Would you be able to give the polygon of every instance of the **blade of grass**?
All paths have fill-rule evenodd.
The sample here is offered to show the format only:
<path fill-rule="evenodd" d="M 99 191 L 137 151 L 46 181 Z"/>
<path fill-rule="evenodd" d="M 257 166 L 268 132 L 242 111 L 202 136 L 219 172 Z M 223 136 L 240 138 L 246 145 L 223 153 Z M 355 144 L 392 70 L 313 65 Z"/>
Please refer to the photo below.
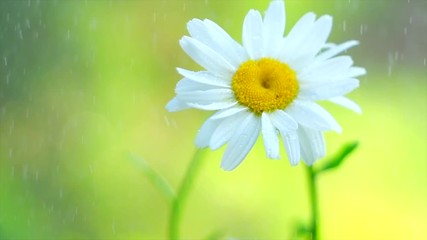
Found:
<path fill-rule="evenodd" d="M 138 164 L 141 168 L 143 172 L 152 183 L 162 194 L 169 202 L 173 202 L 175 198 L 175 193 L 174 191 L 168 182 L 158 173 L 142 158 L 130 153 L 129 155 L 129 159 L 130 159 Z"/>
<path fill-rule="evenodd" d="M 179 240 L 179 224 L 183 206 L 187 198 L 195 178 L 201 165 L 203 157 L 203 150 L 198 149 L 191 160 L 190 165 L 178 190 L 176 197 L 172 203 L 172 209 L 170 218 L 169 233 L 169 239 L 174 240 Z"/>
<path fill-rule="evenodd" d="M 316 174 L 327 171 L 333 169 L 334 169 L 341 165 L 348 155 L 350 154 L 358 147 L 359 143 L 357 142 L 353 142 L 343 146 L 339 152 L 333 157 L 322 166 L 315 171 Z"/>

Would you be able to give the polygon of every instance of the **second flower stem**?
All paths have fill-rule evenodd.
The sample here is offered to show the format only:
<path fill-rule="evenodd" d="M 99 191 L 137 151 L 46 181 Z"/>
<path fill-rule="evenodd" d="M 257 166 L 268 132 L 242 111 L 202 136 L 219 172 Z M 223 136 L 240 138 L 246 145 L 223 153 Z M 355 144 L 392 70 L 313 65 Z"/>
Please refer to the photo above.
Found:
<path fill-rule="evenodd" d="M 313 168 L 312 166 L 308 167 L 307 166 L 308 177 L 309 183 L 308 181 L 309 187 L 310 200 L 311 210 L 311 239 L 313 240 L 317 240 L 319 239 L 318 224 L 318 201 L 317 197 L 316 180 L 316 173 Z"/>
<path fill-rule="evenodd" d="M 172 202 L 171 212 L 169 226 L 169 240 L 179 240 L 179 223 L 181 219 L 182 208 L 190 190 L 195 177 L 199 169 L 201 164 L 202 154 L 203 150 L 197 150 L 192 159 L 182 182 L 179 188 L 175 197 Z"/>

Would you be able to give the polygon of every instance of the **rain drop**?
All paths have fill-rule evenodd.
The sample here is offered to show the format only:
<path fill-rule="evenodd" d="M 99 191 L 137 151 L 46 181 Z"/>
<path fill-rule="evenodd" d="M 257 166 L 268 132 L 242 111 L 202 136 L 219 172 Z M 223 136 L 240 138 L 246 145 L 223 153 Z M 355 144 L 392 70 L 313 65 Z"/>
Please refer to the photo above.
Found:
<path fill-rule="evenodd" d="M 156 23 L 157 19 L 157 14 L 155 11 L 153 14 L 153 23 Z"/>
<path fill-rule="evenodd" d="M 20 39 L 23 40 L 23 34 L 21 29 L 18 29 L 18 34 Z"/>
<path fill-rule="evenodd" d="M 10 77 L 11 73 L 9 71 L 6 77 L 6 85 L 8 85 L 10 81 Z"/>
<path fill-rule="evenodd" d="M 164 116 L 164 119 L 167 126 L 170 126 L 170 124 L 169 120 L 167 116 Z"/>
<path fill-rule="evenodd" d="M 26 24 L 26 26 L 29 30 L 31 28 L 30 21 L 28 18 L 26 18 L 25 22 Z"/>
<path fill-rule="evenodd" d="M 14 128 L 15 123 L 14 120 L 12 120 L 10 125 L 9 128 L 9 136 L 11 136 Z"/>
<path fill-rule="evenodd" d="M 28 164 L 25 164 L 23 167 L 22 172 L 22 176 L 23 180 L 26 180 L 28 177 L 28 167 L 29 169 Z"/>
<path fill-rule="evenodd" d="M 113 221 L 112 224 L 111 228 L 112 226 L 112 230 L 113 234 L 116 234 L 116 228 L 115 221 Z"/>
<path fill-rule="evenodd" d="M 387 74 L 388 72 L 388 76 L 391 76 L 392 70 L 392 66 L 393 65 L 389 64 Z"/>

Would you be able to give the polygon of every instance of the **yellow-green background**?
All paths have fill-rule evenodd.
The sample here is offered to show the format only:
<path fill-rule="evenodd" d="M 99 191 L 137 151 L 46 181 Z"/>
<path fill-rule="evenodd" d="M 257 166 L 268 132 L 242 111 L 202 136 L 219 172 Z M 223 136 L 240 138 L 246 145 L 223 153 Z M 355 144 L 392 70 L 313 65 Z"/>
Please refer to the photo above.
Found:
<path fill-rule="evenodd" d="M 0 239 L 165 239 L 169 214 L 169 204 L 143 174 L 137 163 L 128 159 L 128 152 L 141 156 L 176 188 L 179 184 L 195 148 L 193 143 L 197 130 L 209 113 L 193 110 L 169 114 L 163 106 L 174 96 L 175 83 L 180 79 L 174 68 L 200 69 L 179 47 L 178 40 L 187 33 L 186 22 L 193 18 L 208 18 L 218 23 L 240 42 L 242 20 L 250 7 L 265 11 L 270 1 L 160 0 L 87 1 L 79 0 L 37 1 L 2 0 L 0 7 Z M 334 27 L 330 41 L 341 42 L 351 39 L 360 39 L 361 45 L 349 51 L 357 65 L 365 67 L 369 75 L 361 78 L 361 87 L 350 96 L 363 107 L 363 116 L 329 104 L 328 108 L 344 127 L 344 134 L 326 133 L 328 153 L 334 153 L 342 144 L 355 140 L 360 140 L 360 147 L 339 169 L 321 176 L 318 183 L 319 190 L 321 235 L 324 239 L 427 239 L 427 32 L 427 4 L 426 0 L 378 1 L 357 0 L 286 1 L 288 30 L 307 11 L 334 16 Z M 231 172 L 224 172 L 219 166 L 223 149 L 208 152 L 185 208 L 181 228 L 182 237 L 189 239 L 200 239 L 215 231 L 241 239 L 293 239 L 296 224 L 309 222 L 309 207 L 304 166 L 291 167 L 282 148 L 282 161 L 270 161 L 265 157 L 262 142 L 258 142 L 241 166 Z"/>

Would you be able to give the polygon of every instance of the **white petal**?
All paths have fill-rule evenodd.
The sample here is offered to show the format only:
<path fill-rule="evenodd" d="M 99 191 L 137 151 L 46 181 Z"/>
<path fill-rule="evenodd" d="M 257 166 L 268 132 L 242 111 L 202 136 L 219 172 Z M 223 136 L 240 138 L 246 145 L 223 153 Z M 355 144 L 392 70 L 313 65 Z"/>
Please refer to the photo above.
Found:
<path fill-rule="evenodd" d="M 301 145 L 301 150 L 302 158 L 306 164 L 310 166 L 316 161 L 321 158 L 325 156 L 326 152 L 325 139 L 324 141 L 323 132 L 304 127 L 300 127 L 298 130 L 298 134 Z"/>
<path fill-rule="evenodd" d="M 229 117 L 238 113 L 244 111 L 248 109 L 249 108 L 245 107 L 239 105 L 226 109 L 222 109 L 224 110 L 219 111 L 212 116 L 213 119 L 219 119 Z"/>
<path fill-rule="evenodd" d="M 212 103 L 228 101 L 234 99 L 233 91 L 230 89 L 224 89 L 220 88 L 222 89 L 199 90 L 192 91 L 188 91 L 176 92 L 179 94 L 175 97 L 181 101 L 183 101 L 189 103 L 193 103 L 207 105 Z"/>
<path fill-rule="evenodd" d="M 219 148 L 229 141 L 234 132 L 236 128 L 248 114 L 248 112 L 240 112 L 232 116 L 221 120 L 221 122 L 213 133 L 209 145 L 212 150 L 215 150 Z"/>
<path fill-rule="evenodd" d="M 218 126 L 219 125 L 221 121 L 209 118 L 204 122 L 204 123 L 198 132 L 195 140 L 195 144 L 200 148 L 203 148 L 209 146 L 209 144 L 212 134 Z"/>
<path fill-rule="evenodd" d="M 193 60 L 206 69 L 212 73 L 216 75 L 221 76 L 227 78 L 231 78 L 236 69 L 235 67 L 234 67 L 219 54 L 212 49 L 207 46 L 196 39 L 185 36 L 180 40 L 180 44 L 183 49 Z"/>
<path fill-rule="evenodd" d="M 170 100 L 166 106 L 166 109 L 170 112 L 175 112 L 191 108 L 186 103 L 179 100 L 175 97 L 171 101 Z"/>
<path fill-rule="evenodd" d="M 283 1 L 272 1 L 269 6 L 265 14 L 263 25 L 263 34 L 264 52 L 263 56 L 268 56 L 274 58 L 279 54 L 277 50 L 279 47 L 283 38 L 285 27 L 285 6 Z"/>
<path fill-rule="evenodd" d="M 175 93 L 180 94 L 178 93 L 197 91 L 202 91 L 214 89 L 218 89 L 218 87 L 201 83 L 193 81 L 187 78 L 182 78 L 177 84 L 175 89 Z"/>
<path fill-rule="evenodd" d="M 288 62 L 288 58 L 289 60 L 299 50 L 298 46 L 303 42 L 305 37 L 309 32 L 313 26 L 315 19 L 316 15 L 310 11 L 298 20 L 298 21 L 286 37 L 284 43 L 283 41 L 283 46 L 279 54 L 279 59 L 284 62 Z"/>
<path fill-rule="evenodd" d="M 234 169 L 241 163 L 248 153 L 252 148 L 256 141 L 259 135 L 261 122 L 259 117 L 255 116 L 254 114 L 250 113 L 242 122 L 238 127 L 231 138 L 226 149 L 221 163 L 221 167 L 225 170 L 229 171 Z"/>
<path fill-rule="evenodd" d="M 296 166 L 299 162 L 301 157 L 300 156 L 300 142 L 296 132 L 292 132 L 282 133 L 281 131 L 281 134 L 288 158 L 292 166 Z"/>
<path fill-rule="evenodd" d="M 245 48 L 250 58 L 255 60 L 261 57 L 263 40 L 262 37 L 263 26 L 261 14 L 257 11 L 251 9 L 246 16 L 244 20 L 242 36 L 243 45 Z"/>
<path fill-rule="evenodd" d="M 304 101 L 298 100 L 294 100 L 292 104 L 285 111 L 290 115 L 300 124 L 304 126 L 318 130 L 333 130 L 339 133 L 342 131 L 341 127 L 331 115 L 319 105 L 313 102 Z"/>
<path fill-rule="evenodd" d="M 344 80 L 322 83 L 300 84 L 300 92 L 299 97 L 311 100 L 324 100 L 335 97 L 344 95 L 352 91 L 359 86 L 359 80 L 353 78 Z"/>
<path fill-rule="evenodd" d="M 313 60 L 315 56 L 325 44 L 328 37 L 329 37 L 332 27 L 332 17 L 327 15 L 321 17 L 315 22 L 310 31 L 302 40 L 297 51 L 290 57 L 287 60 L 288 63 L 293 69 L 298 70 L 306 66 L 309 62 Z"/>
<path fill-rule="evenodd" d="M 342 106 L 355 112 L 361 114 L 362 112 L 362 110 L 359 105 L 355 103 L 355 102 L 351 100 L 346 97 L 342 96 L 338 97 L 336 97 L 334 98 L 328 99 L 329 101 L 341 106 Z"/>
<path fill-rule="evenodd" d="M 204 110 L 209 110 L 207 111 L 214 110 L 219 110 L 228 108 L 233 106 L 237 104 L 238 103 L 234 100 L 228 100 L 230 101 L 217 102 L 209 104 L 188 103 L 187 104 L 187 105 L 193 108 Z"/>
<path fill-rule="evenodd" d="M 199 19 L 192 19 L 187 25 L 188 31 L 192 37 L 198 40 L 217 52 L 219 54 L 236 68 L 240 65 L 241 62 L 245 60 L 245 52 L 242 46 L 234 40 L 219 26 L 215 23 L 211 21 L 206 19 L 203 22 Z"/>
<path fill-rule="evenodd" d="M 277 133 L 275 128 L 271 122 L 270 117 L 268 113 L 263 112 L 261 121 L 262 123 L 262 134 L 263 140 L 267 155 L 270 159 L 278 159 L 280 158 L 279 147 L 279 142 Z"/>
<path fill-rule="evenodd" d="M 366 74 L 366 70 L 364 68 L 358 67 L 351 67 L 347 72 L 346 77 L 352 78 L 355 77 L 361 76 Z"/>
<path fill-rule="evenodd" d="M 219 26 L 215 23 L 207 19 L 203 20 L 205 24 L 209 29 L 210 35 L 212 39 L 216 41 L 217 48 L 225 58 L 237 68 L 238 68 L 240 64 L 244 61 L 248 59 L 247 53 L 243 47 L 238 43 L 227 33 Z"/>
<path fill-rule="evenodd" d="M 333 19 L 332 18 L 332 17 L 328 15 L 324 15 L 319 18 L 315 23 L 312 30 L 308 36 L 307 37 L 308 41 L 304 43 L 304 45 L 308 44 L 307 45 L 304 49 L 308 54 L 312 56 L 316 55 L 325 44 L 331 32 Z"/>
<path fill-rule="evenodd" d="M 316 58 L 316 60 L 320 60 L 320 61 L 329 59 L 329 58 L 333 57 L 342 52 L 350 48 L 359 44 L 359 42 L 355 40 L 351 40 L 346 42 L 345 42 L 337 46 L 333 46 L 329 48 L 329 49 L 319 54 Z"/>
<path fill-rule="evenodd" d="M 277 110 L 270 114 L 270 118 L 273 125 L 281 132 L 285 133 L 290 132 L 295 132 L 298 127 L 298 125 L 296 121 L 290 116 L 285 112 L 281 110 Z"/>
<path fill-rule="evenodd" d="M 196 82 L 201 83 L 212 86 L 228 88 L 230 88 L 230 80 L 228 80 L 215 76 L 209 72 L 205 71 L 201 71 L 195 72 L 180 68 L 177 68 L 178 73 L 187 78 L 191 80 Z"/>
<path fill-rule="evenodd" d="M 332 58 L 322 62 L 318 62 L 306 68 L 299 73 L 297 77 L 300 81 L 305 82 L 315 82 L 324 81 L 339 80 L 347 78 L 349 71 L 348 71 L 353 63 L 352 57 L 348 56 L 341 56 Z"/>
<path fill-rule="evenodd" d="M 282 110 L 278 110 L 270 114 L 270 118 L 273 125 L 279 130 L 282 137 L 285 148 L 290 162 L 293 166 L 297 165 L 300 159 L 300 147 L 298 137 L 296 133 L 298 126 L 294 119 Z"/>

